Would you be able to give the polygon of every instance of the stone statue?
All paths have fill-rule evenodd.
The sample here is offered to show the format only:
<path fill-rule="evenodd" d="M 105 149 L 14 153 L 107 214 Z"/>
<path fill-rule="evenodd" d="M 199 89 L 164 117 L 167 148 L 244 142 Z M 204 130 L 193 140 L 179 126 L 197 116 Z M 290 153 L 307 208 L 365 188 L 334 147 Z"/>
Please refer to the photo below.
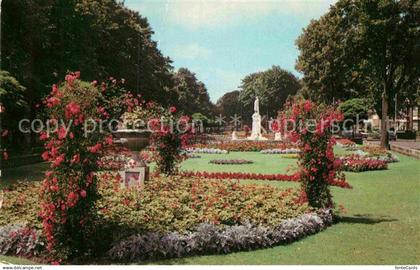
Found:
<path fill-rule="evenodd" d="M 252 127 L 251 136 L 246 139 L 251 140 L 267 140 L 266 138 L 262 136 L 261 131 L 261 116 L 259 113 L 259 100 L 258 96 L 257 96 L 254 103 L 254 113 L 252 116 Z"/>
<path fill-rule="evenodd" d="M 254 113 L 259 114 L 259 99 L 257 95 L 256 98 L 254 102 Z"/>

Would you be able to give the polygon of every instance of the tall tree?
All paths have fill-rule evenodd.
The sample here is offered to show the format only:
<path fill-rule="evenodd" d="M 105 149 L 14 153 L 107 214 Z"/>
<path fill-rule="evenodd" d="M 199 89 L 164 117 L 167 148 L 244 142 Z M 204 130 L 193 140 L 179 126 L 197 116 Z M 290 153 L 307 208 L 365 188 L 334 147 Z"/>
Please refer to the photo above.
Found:
<path fill-rule="evenodd" d="M 236 90 L 224 94 L 217 102 L 216 104 L 218 112 L 219 113 L 223 115 L 228 117 L 236 115 L 241 115 L 242 113 L 242 105 L 239 98 L 240 92 L 241 91 Z"/>
<path fill-rule="evenodd" d="M 361 96 L 369 95 L 376 100 L 380 100 L 381 126 L 381 146 L 389 148 L 387 128 L 389 109 L 393 97 L 398 94 L 399 98 L 406 97 L 411 98 L 418 90 L 418 86 L 420 70 L 419 66 L 420 42 L 419 34 L 420 8 L 417 0 L 382 0 L 378 1 L 362 0 L 341 0 L 331 7 L 329 12 L 309 25 L 297 42 L 301 53 L 296 67 L 305 74 L 305 87 L 310 88 L 314 97 L 323 96 L 325 92 L 329 93 L 329 99 L 336 97 L 340 98 L 341 91 L 348 92 L 353 90 Z M 319 51 L 318 55 L 314 50 Z"/>
<path fill-rule="evenodd" d="M 243 117 L 249 117 L 253 112 L 253 103 L 256 96 L 258 96 L 260 101 L 260 109 L 261 113 L 273 117 L 277 116 L 277 112 L 285 102 L 287 100 L 288 96 L 296 94 L 301 87 L 299 81 L 292 73 L 282 69 L 278 66 L 273 66 L 272 68 L 262 72 L 253 73 L 247 76 L 242 80 L 242 84 L 240 87 L 240 100 L 244 108 L 244 112 L 249 113 Z"/>
<path fill-rule="evenodd" d="M 67 71 L 80 70 L 85 80 L 101 80 L 110 76 L 126 79 L 127 88 L 136 93 L 142 94 L 144 98 L 154 100 L 164 104 L 169 104 L 174 95 L 172 81 L 172 69 L 170 59 L 163 56 L 152 39 L 153 32 L 147 20 L 138 13 L 113 0 L 2 0 L 1 43 L 2 69 L 8 70 L 15 77 L 27 88 L 26 99 L 33 109 L 37 101 L 49 92 L 51 85 L 64 76 Z"/>
<path fill-rule="evenodd" d="M 211 102 L 206 88 L 204 84 L 196 78 L 195 74 L 186 68 L 181 68 L 173 75 L 174 79 L 174 91 L 177 93 L 178 97 L 176 104 L 184 113 L 191 115 L 195 113 L 201 113 L 206 116 L 210 116 L 214 110 L 214 106 Z"/>

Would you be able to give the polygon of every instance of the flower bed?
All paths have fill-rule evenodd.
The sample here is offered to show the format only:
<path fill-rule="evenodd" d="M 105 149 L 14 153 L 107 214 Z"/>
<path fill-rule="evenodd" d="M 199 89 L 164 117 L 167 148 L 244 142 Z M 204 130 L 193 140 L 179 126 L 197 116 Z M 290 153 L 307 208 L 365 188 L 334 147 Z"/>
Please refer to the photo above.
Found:
<path fill-rule="evenodd" d="M 224 254 L 239 251 L 246 251 L 261 248 L 265 248 L 283 244 L 287 244 L 309 235 L 314 234 L 324 229 L 333 224 L 334 217 L 331 210 L 326 209 L 322 209 L 316 212 L 304 214 L 295 218 L 285 220 L 278 224 L 270 227 L 249 223 L 241 225 L 228 226 L 221 228 L 214 225 L 204 223 L 199 225 L 195 231 L 183 233 L 173 232 L 165 234 L 153 233 L 148 233 L 140 235 L 133 235 L 123 240 L 113 247 L 108 253 L 109 257 L 114 260 L 124 262 L 143 261 L 158 258 L 169 258 L 208 254 Z"/>
<path fill-rule="evenodd" d="M 260 153 L 265 154 L 296 154 L 301 152 L 300 149 L 294 148 L 288 148 L 284 149 L 278 148 L 276 149 L 269 149 L 261 150 Z"/>
<path fill-rule="evenodd" d="M 102 238 L 99 245 L 103 248 L 110 249 L 109 244 L 134 234 L 149 232 L 163 233 L 176 232 L 182 233 L 193 230 L 202 223 L 213 224 L 218 227 L 244 224 L 248 221 L 265 226 L 273 226 L 287 219 L 294 218 L 311 211 L 307 204 L 299 202 L 299 191 L 291 189 L 280 189 L 267 185 L 242 185 L 235 181 L 203 180 L 198 178 L 172 177 L 151 179 L 143 189 L 120 189 L 116 178 L 107 174 L 102 174 L 99 188 L 100 198 L 97 202 L 99 216 L 95 221 L 98 232 L 98 237 Z M 19 251 L 13 247 L 22 245 L 29 246 L 28 250 L 21 251 L 32 253 L 46 251 L 44 245 L 39 249 L 38 242 L 46 241 L 42 233 L 42 223 L 38 218 L 39 204 L 33 202 L 39 199 L 32 192 L 40 188 L 40 182 L 25 183 L 20 182 L 4 193 L 4 202 L 1 210 L 2 216 L 0 220 L 0 232 L 10 233 L 15 230 L 18 237 L 9 248 L 10 239 L 0 239 L 0 250 L 7 250 L 7 254 L 16 255 Z M 26 236 L 26 232 L 42 237 L 35 242 L 30 242 Z M 17 225 L 16 229 L 5 227 L 16 224 L 26 224 L 23 226 Z M 18 233 L 25 228 L 24 235 Z"/>
<path fill-rule="evenodd" d="M 375 170 L 383 170 L 387 169 L 387 162 L 382 160 L 373 159 L 367 158 L 362 158 L 358 156 L 352 155 L 353 156 L 342 157 L 338 159 L 341 163 L 341 168 L 345 171 L 355 172 L 359 172 Z"/>
<path fill-rule="evenodd" d="M 279 148 L 282 149 L 291 148 L 290 145 L 285 144 L 280 142 L 274 142 L 270 141 L 266 142 L 262 141 L 261 142 L 249 141 L 241 141 L 239 142 L 223 142 L 215 144 L 196 144 L 192 147 L 201 149 L 204 148 L 217 148 L 222 150 L 231 151 L 237 151 L 241 152 L 245 151 L 256 152 L 267 149 Z"/>
<path fill-rule="evenodd" d="M 216 148 L 196 148 L 192 147 L 194 148 L 187 148 L 186 151 L 190 153 L 197 153 L 214 154 L 228 154 L 228 152 L 229 151 Z"/>
<path fill-rule="evenodd" d="M 227 165 L 236 165 L 247 164 L 251 164 L 254 162 L 250 160 L 234 159 L 213 159 L 215 160 L 211 160 L 208 162 L 212 164 Z"/>
<path fill-rule="evenodd" d="M 194 177 L 210 179 L 225 179 L 236 180 L 240 179 L 245 180 L 254 180 L 277 181 L 281 181 L 300 182 L 300 174 L 296 173 L 292 175 L 280 174 L 261 174 L 253 173 L 231 172 L 210 172 L 188 171 L 183 171 L 179 174 L 184 177 Z M 344 188 L 353 188 L 350 184 L 343 179 L 336 179 L 329 181 L 330 185 L 336 186 Z"/>
<path fill-rule="evenodd" d="M 357 147 L 356 143 L 350 140 L 345 138 L 340 138 L 342 139 L 337 139 L 336 142 L 337 145 L 348 150 L 355 150 Z"/>

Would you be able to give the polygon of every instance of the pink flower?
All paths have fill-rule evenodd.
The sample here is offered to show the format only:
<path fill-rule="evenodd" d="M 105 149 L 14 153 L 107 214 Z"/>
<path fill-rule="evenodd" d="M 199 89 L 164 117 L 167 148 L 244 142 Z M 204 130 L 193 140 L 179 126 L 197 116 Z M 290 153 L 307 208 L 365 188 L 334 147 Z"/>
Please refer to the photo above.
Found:
<path fill-rule="evenodd" d="M 65 128 L 64 127 L 60 127 L 58 130 L 58 137 L 59 139 L 63 139 L 67 136 L 67 132 Z"/>
<path fill-rule="evenodd" d="M 62 154 L 57 157 L 56 158 L 53 162 L 52 166 L 55 167 L 59 166 L 65 159 L 65 155 L 63 154 Z"/>
<path fill-rule="evenodd" d="M 69 119 L 73 116 L 78 114 L 80 111 L 80 105 L 73 101 L 68 104 L 67 104 L 66 108 L 65 113 L 66 118 Z"/>
<path fill-rule="evenodd" d="M 81 190 L 80 192 L 80 196 L 83 198 L 84 198 L 88 195 L 87 194 L 85 190 Z"/>
<path fill-rule="evenodd" d="M 48 151 L 44 151 L 46 152 L 43 152 L 41 156 L 44 161 L 45 159 L 45 161 L 49 159 L 49 155 Z"/>
<path fill-rule="evenodd" d="M 87 147 L 88 151 L 90 151 L 92 153 L 97 153 L 102 147 L 103 146 L 99 143 L 97 143 L 97 144 L 93 146 Z"/>
<path fill-rule="evenodd" d="M 106 137 L 105 140 L 106 144 L 111 145 L 112 145 L 113 141 L 113 138 L 111 134 L 110 136 Z"/>
<path fill-rule="evenodd" d="M 4 137 L 6 137 L 8 134 L 8 130 L 6 129 L 2 132 L 1 136 Z"/>
<path fill-rule="evenodd" d="M 41 132 L 40 135 L 40 140 L 42 141 L 47 140 L 49 136 L 48 135 L 46 132 Z"/>
<path fill-rule="evenodd" d="M 175 108 L 177 107 L 172 106 L 169 108 L 169 112 L 171 113 L 175 113 L 177 109 Z"/>
<path fill-rule="evenodd" d="M 305 112 L 310 112 L 312 106 L 311 101 L 307 100 L 306 102 L 305 100 L 304 107 Z"/>
<path fill-rule="evenodd" d="M 4 160 L 8 160 L 9 158 L 9 156 L 7 152 L 5 150 L 3 153 L 3 158 Z"/>
<path fill-rule="evenodd" d="M 77 163 L 81 162 L 80 161 L 80 154 L 77 154 L 73 156 L 71 160 L 71 162 L 72 164 Z"/>

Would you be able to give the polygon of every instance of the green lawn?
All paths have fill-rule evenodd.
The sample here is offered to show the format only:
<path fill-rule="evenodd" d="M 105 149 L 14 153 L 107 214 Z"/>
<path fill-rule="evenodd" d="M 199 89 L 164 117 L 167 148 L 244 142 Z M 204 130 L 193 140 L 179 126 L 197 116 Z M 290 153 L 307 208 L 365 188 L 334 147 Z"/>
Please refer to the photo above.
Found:
<path fill-rule="evenodd" d="M 335 201 L 339 204 L 343 204 L 347 211 L 341 223 L 335 225 L 320 233 L 289 245 L 247 252 L 241 252 L 225 255 L 203 256 L 161 261 L 166 264 L 420 264 L 420 161 L 399 155 L 401 162 L 389 165 L 389 170 L 358 173 L 346 173 L 348 181 L 355 188 L 351 190 L 338 188 L 332 188 Z M 216 158 L 231 158 L 256 159 L 258 166 L 252 169 L 256 172 L 282 172 L 281 168 L 285 168 L 291 161 L 287 159 L 281 159 L 276 155 L 258 155 L 258 153 L 232 153 L 226 156 L 218 155 L 211 155 Z M 184 164 L 184 168 L 199 170 L 206 167 L 206 162 L 213 157 L 202 155 L 203 159 L 187 160 Z M 278 187 L 293 186 L 297 187 L 298 183 L 278 182 L 265 182 Z M 236 170 L 238 166 L 223 165 L 223 170 L 232 171 Z M 242 181 L 260 183 L 262 181 Z M 260 160 L 268 163 L 261 164 Z M 271 167 L 266 169 L 264 164 Z"/>
<path fill-rule="evenodd" d="M 225 255 L 202 256 L 160 261 L 157 263 L 166 264 L 393 264 L 420 264 L 420 161 L 400 155 L 401 162 L 389 165 L 389 170 L 358 173 L 346 173 L 348 181 L 355 188 L 351 189 L 332 188 L 335 201 L 339 204 L 343 204 L 348 212 L 344 214 L 343 221 L 329 228 L 325 231 L 289 245 L 247 252 L 241 252 Z M 203 158 L 186 160 L 181 167 L 186 170 L 231 171 L 265 173 L 286 173 L 286 168 L 295 164 L 296 159 L 284 159 L 276 155 L 266 155 L 250 152 L 233 152 L 226 155 L 199 154 Z M 215 158 L 250 159 L 256 163 L 248 165 L 218 165 L 208 164 L 209 160 Z M 281 182 L 241 181 L 245 182 L 266 183 L 279 187 L 297 187 L 299 183 Z M 16 260 L 9 257 L 0 257 L 0 260 Z M 26 261 L 16 261 L 16 263 L 26 263 Z"/>

